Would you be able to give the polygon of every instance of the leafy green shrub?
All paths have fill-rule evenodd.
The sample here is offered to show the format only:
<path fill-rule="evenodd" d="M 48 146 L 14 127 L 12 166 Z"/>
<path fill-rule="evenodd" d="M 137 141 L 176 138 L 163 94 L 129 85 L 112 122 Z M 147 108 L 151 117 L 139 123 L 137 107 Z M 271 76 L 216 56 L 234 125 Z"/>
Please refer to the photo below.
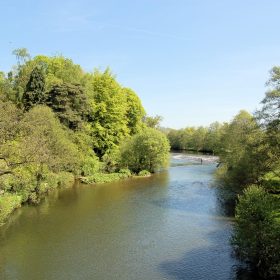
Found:
<path fill-rule="evenodd" d="M 278 176 L 273 172 L 268 172 L 261 178 L 262 184 L 266 190 L 272 193 L 280 193 L 280 177 Z"/>
<path fill-rule="evenodd" d="M 71 185 L 74 183 L 75 178 L 73 174 L 68 172 L 62 171 L 63 172 L 56 173 L 50 172 L 46 174 L 45 175 L 43 180 L 40 185 L 40 193 L 44 193 L 49 191 L 58 187 L 63 187 Z"/>
<path fill-rule="evenodd" d="M 43 178 L 41 183 L 40 181 L 39 189 L 37 191 L 41 194 L 46 193 L 51 190 L 56 188 L 58 185 L 58 174 L 52 172 L 48 172 L 43 175 Z"/>
<path fill-rule="evenodd" d="M 126 168 L 121 168 L 123 169 L 120 169 L 118 173 L 126 175 L 128 177 L 130 177 L 132 174 L 130 170 Z"/>
<path fill-rule="evenodd" d="M 39 195 L 39 194 L 34 191 L 30 193 L 29 192 L 28 199 L 28 203 L 33 204 L 39 204 L 39 203 L 41 200 L 40 196 Z"/>
<path fill-rule="evenodd" d="M 22 202 L 26 202 L 29 198 L 30 194 L 35 191 L 36 185 L 35 170 L 32 164 L 27 166 L 20 166 L 14 169 L 14 175 L 6 177 L 5 183 L 6 188 L 8 188 L 11 193 L 16 193 L 20 195 L 22 199 Z"/>
<path fill-rule="evenodd" d="M 146 170 L 143 170 L 139 172 L 138 175 L 138 176 L 147 177 L 151 175 L 151 173 L 150 172 Z"/>
<path fill-rule="evenodd" d="M 136 173 L 144 169 L 150 172 L 154 172 L 159 169 L 168 165 L 169 159 L 169 152 L 170 148 L 168 139 L 163 133 L 155 129 L 150 128 L 146 128 L 141 132 L 135 135 L 124 143 L 121 148 L 121 160 L 122 166 L 126 167 Z"/>
<path fill-rule="evenodd" d="M 120 151 L 118 147 L 114 147 L 114 148 L 108 150 L 102 157 L 102 162 L 104 165 L 104 172 L 106 172 L 111 173 L 116 172 L 117 169 L 120 161 Z"/>
<path fill-rule="evenodd" d="M 127 173 L 108 173 L 110 174 L 104 173 L 97 173 L 91 176 L 86 177 L 82 177 L 81 180 L 82 182 L 87 184 L 98 183 L 107 183 L 121 180 L 127 178 L 131 176 L 131 173 L 125 172 Z"/>
<path fill-rule="evenodd" d="M 4 223 L 7 218 L 16 208 L 20 207 L 21 203 L 21 196 L 14 194 L 9 194 L 5 193 L 4 195 L 0 195 L 0 225 Z"/>
<path fill-rule="evenodd" d="M 86 156 L 83 163 L 81 170 L 82 168 L 82 175 L 85 176 L 89 176 L 100 171 L 101 167 L 101 163 L 99 162 L 98 157 L 94 156 Z"/>
<path fill-rule="evenodd" d="M 63 187 L 72 186 L 75 180 L 75 178 L 73 174 L 68 172 L 61 172 L 57 174 L 58 180 L 58 187 Z"/>

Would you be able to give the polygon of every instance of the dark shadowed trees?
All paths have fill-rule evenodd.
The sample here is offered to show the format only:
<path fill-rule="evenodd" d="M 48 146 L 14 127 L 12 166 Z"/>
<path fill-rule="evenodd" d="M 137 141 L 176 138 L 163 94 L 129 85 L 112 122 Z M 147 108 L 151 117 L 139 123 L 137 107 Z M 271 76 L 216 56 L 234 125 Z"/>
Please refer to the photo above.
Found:
<path fill-rule="evenodd" d="M 44 103 L 45 95 L 44 96 L 45 90 L 45 76 L 43 70 L 41 66 L 36 66 L 32 71 L 28 82 L 24 91 L 22 100 L 25 110 L 28 110 L 36 105 Z"/>

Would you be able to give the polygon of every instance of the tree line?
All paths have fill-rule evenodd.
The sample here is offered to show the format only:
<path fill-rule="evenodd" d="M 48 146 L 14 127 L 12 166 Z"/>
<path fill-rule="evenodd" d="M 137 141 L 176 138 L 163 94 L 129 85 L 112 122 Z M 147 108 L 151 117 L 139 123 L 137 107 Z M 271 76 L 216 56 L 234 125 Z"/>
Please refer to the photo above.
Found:
<path fill-rule="evenodd" d="M 169 130 L 168 135 L 172 149 L 178 149 L 200 151 L 205 151 L 219 155 L 220 161 L 219 167 L 216 172 L 216 177 L 222 184 L 222 188 L 226 189 L 225 203 L 235 204 L 235 214 L 236 222 L 232 242 L 237 256 L 244 260 L 262 276 L 267 279 L 277 279 L 280 275 L 280 150 L 280 67 L 275 67 L 271 69 L 270 78 L 267 83 L 268 89 L 261 103 L 261 108 L 253 114 L 241 110 L 229 123 L 214 123 L 207 127 L 189 127 L 179 130 Z"/>
<path fill-rule="evenodd" d="M 0 72 L 0 223 L 3 223 L 11 212 L 23 203 L 38 203 L 43 195 L 57 187 L 68 184 L 76 178 L 88 183 L 101 182 L 106 182 L 128 177 L 134 174 L 146 175 L 168 165 L 169 153 L 169 143 L 165 135 L 156 129 L 159 118 L 148 116 L 145 111 L 137 94 L 131 89 L 120 85 L 110 70 L 87 72 L 71 60 L 62 56 L 51 56 L 39 55 L 32 58 L 26 49 L 18 49 L 14 51 L 18 62 L 9 73 Z"/>

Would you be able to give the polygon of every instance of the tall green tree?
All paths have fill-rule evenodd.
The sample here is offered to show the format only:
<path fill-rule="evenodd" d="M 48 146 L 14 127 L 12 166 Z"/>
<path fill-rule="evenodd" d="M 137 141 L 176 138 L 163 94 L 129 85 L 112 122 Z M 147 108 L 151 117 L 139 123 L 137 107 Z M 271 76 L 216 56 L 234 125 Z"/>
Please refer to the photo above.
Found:
<path fill-rule="evenodd" d="M 223 132 L 221 138 L 222 147 L 220 153 L 220 159 L 223 164 L 225 172 L 223 177 L 228 183 L 232 183 L 238 186 L 242 189 L 246 184 L 256 183 L 261 173 L 262 165 L 259 166 L 252 163 L 254 160 L 259 161 L 259 156 L 263 150 L 259 145 L 262 136 L 262 132 L 259 128 L 253 116 L 245 111 L 240 111 L 228 125 L 224 126 Z"/>
<path fill-rule="evenodd" d="M 222 126 L 223 125 L 218 122 L 215 122 L 211 124 L 210 125 L 207 129 L 207 132 L 205 136 L 205 149 L 209 151 L 212 151 L 213 154 L 219 154 L 221 147 L 221 142 Z"/>
<path fill-rule="evenodd" d="M 19 125 L 22 113 L 13 103 L 9 102 L 4 102 L 0 100 L 0 176 L 12 172 L 11 168 L 15 165 L 15 161 L 10 160 L 10 150 L 11 145 L 19 132 Z"/>
<path fill-rule="evenodd" d="M 85 74 L 80 65 L 74 64 L 72 60 L 68 58 L 61 56 L 53 56 L 49 57 L 44 55 L 38 55 L 33 58 L 23 59 L 22 60 L 20 56 L 20 62 L 15 66 L 11 72 L 11 76 L 13 80 L 13 87 L 17 101 L 21 100 L 23 93 L 30 78 L 31 73 L 34 68 L 38 66 L 42 67 L 44 69 L 45 77 L 45 87 L 46 91 L 50 91 L 51 88 L 55 85 L 65 83 L 78 84 L 85 85 L 88 80 L 89 75 Z"/>
<path fill-rule="evenodd" d="M 59 84 L 53 86 L 50 91 L 46 95 L 46 100 L 45 104 L 52 108 L 62 123 L 71 129 L 75 130 L 81 128 L 83 122 L 89 118 L 90 112 L 89 102 L 83 88 L 79 85 L 75 85 L 67 83 Z"/>
<path fill-rule="evenodd" d="M 114 150 L 124 139 L 129 133 L 127 114 L 127 109 L 126 96 L 120 86 L 111 73 L 109 69 L 103 72 L 95 71 L 92 77 L 91 93 L 95 102 L 92 107 L 92 136 L 95 140 L 94 147 L 98 156 L 103 156 L 107 151 Z"/>
<path fill-rule="evenodd" d="M 41 66 L 36 66 L 32 71 L 28 82 L 25 89 L 23 96 L 23 100 L 22 100 L 25 110 L 29 110 L 31 108 L 36 105 L 41 104 L 44 102 L 45 97 L 44 92 L 45 94 L 45 76 L 43 70 Z"/>
<path fill-rule="evenodd" d="M 280 67 L 273 67 L 271 71 L 271 76 L 267 84 L 270 87 L 266 94 L 265 98 L 262 101 L 262 107 L 257 113 L 257 118 L 260 123 L 265 130 L 265 136 L 264 141 L 268 146 L 269 153 L 267 155 L 267 164 L 271 172 L 275 173 L 275 175 L 280 179 Z"/>
<path fill-rule="evenodd" d="M 79 161 L 79 157 L 77 147 L 72 141 L 69 133 L 60 123 L 51 109 L 45 106 L 37 106 L 25 114 L 19 125 L 21 133 L 18 139 L 19 147 L 21 151 L 19 155 L 24 162 L 24 160 L 30 163 L 36 163 L 39 165 L 47 165 L 50 170 L 57 171 L 67 170 L 70 171 L 75 171 L 76 168 Z"/>
<path fill-rule="evenodd" d="M 126 115 L 127 121 L 127 125 L 129 129 L 130 134 L 133 135 L 139 132 L 143 129 L 143 119 L 145 115 L 145 111 L 141 103 L 141 99 L 137 96 L 135 92 L 128 88 L 123 88 L 123 91 L 126 97 L 127 107 L 127 111 Z"/>
<path fill-rule="evenodd" d="M 17 60 L 18 64 L 24 63 L 31 59 L 31 57 L 27 49 L 25 48 L 19 48 L 12 51 L 13 55 L 15 55 Z"/>
<path fill-rule="evenodd" d="M 0 100 L 5 101 L 11 101 L 15 102 L 16 100 L 15 92 L 13 88 L 13 86 L 11 74 L 10 74 L 6 76 L 5 73 L 0 71 Z"/>

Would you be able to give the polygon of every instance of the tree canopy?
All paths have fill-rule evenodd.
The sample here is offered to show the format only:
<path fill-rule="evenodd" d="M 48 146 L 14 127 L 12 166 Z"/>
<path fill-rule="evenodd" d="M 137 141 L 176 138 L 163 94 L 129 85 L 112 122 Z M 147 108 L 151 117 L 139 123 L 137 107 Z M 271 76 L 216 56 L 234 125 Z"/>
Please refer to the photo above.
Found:
<path fill-rule="evenodd" d="M 96 176 L 96 181 L 100 181 L 97 177 L 109 179 L 102 173 L 119 171 L 121 167 L 120 154 L 120 145 L 132 136 L 142 131 L 146 126 L 143 121 L 145 111 L 139 98 L 133 90 L 121 86 L 109 69 L 102 71 L 86 72 L 71 60 L 62 56 L 49 56 L 39 55 L 33 58 L 28 53 L 27 49 L 18 49 L 14 51 L 18 64 L 8 73 L 0 72 L 0 195 L 5 195 L 10 202 L 4 206 L 7 215 L 11 212 L 10 210 L 26 201 L 37 203 L 43 193 L 74 177 L 70 173 L 76 176 Z M 124 173 L 111 177 L 122 178 Z M 0 221 L 4 219 L 4 214 Z"/>
<path fill-rule="evenodd" d="M 146 128 L 141 132 L 133 136 L 132 138 L 125 142 L 121 148 L 121 152 L 122 162 L 123 166 L 128 168 L 133 171 L 137 173 L 142 170 L 146 170 L 152 172 L 154 172 L 162 168 L 167 166 L 169 159 L 169 152 L 170 148 L 169 143 L 165 135 L 161 132 L 157 130 L 150 128 Z"/>

